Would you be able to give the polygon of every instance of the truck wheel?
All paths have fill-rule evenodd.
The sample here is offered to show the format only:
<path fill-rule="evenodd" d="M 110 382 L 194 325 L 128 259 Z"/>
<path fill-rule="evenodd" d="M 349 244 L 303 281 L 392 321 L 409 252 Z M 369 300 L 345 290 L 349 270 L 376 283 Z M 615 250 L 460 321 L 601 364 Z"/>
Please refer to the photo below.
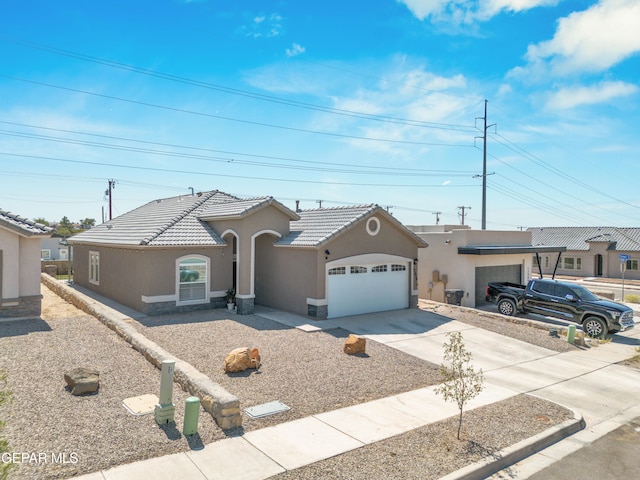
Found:
<path fill-rule="evenodd" d="M 607 326 L 605 322 L 601 319 L 596 317 L 589 317 L 584 320 L 583 325 L 583 329 L 586 335 L 593 338 L 603 338 L 607 332 Z"/>
<path fill-rule="evenodd" d="M 512 299 L 503 299 L 498 302 L 497 306 L 499 313 L 507 316 L 511 316 L 515 315 L 516 311 L 516 306 Z"/>

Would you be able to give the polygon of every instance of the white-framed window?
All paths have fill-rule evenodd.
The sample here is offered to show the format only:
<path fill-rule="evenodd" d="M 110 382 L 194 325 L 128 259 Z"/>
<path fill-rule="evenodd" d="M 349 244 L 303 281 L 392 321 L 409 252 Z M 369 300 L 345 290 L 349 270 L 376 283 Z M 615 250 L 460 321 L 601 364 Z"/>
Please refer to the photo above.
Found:
<path fill-rule="evenodd" d="M 398 271 L 406 271 L 406 265 L 398 264 L 393 264 L 391 267 L 391 271 L 393 272 Z"/>
<path fill-rule="evenodd" d="M 549 268 L 549 258 L 550 257 L 546 256 L 544 258 L 544 268 L 547 269 Z"/>
<path fill-rule="evenodd" d="M 359 266 L 351 266 L 350 269 L 350 273 L 353 274 L 358 274 L 367 273 L 367 267 Z"/>
<path fill-rule="evenodd" d="M 41 249 L 41 260 L 51 260 L 51 250 L 49 249 Z"/>
<path fill-rule="evenodd" d="M 189 256 L 178 259 L 177 264 L 178 290 L 178 304 L 183 304 L 204 303 L 209 301 L 208 294 L 208 285 L 209 259 L 201 256 Z"/>
<path fill-rule="evenodd" d="M 626 269 L 629 270 L 637 271 L 639 268 L 638 259 L 631 259 L 626 261 Z"/>
<path fill-rule="evenodd" d="M 576 270 L 580 271 L 582 268 L 582 261 L 581 257 L 564 257 L 564 264 L 563 268 L 566 270 Z"/>
<path fill-rule="evenodd" d="M 345 275 L 346 273 L 346 267 L 342 266 L 344 267 L 338 267 L 332 268 L 328 271 L 328 275 Z"/>
<path fill-rule="evenodd" d="M 93 284 L 99 285 L 100 273 L 100 256 L 99 252 L 93 251 L 89 251 L 89 282 Z"/>
<path fill-rule="evenodd" d="M 387 269 L 387 265 L 377 265 L 372 267 L 372 272 L 376 273 L 380 273 L 387 272 L 388 268 Z"/>

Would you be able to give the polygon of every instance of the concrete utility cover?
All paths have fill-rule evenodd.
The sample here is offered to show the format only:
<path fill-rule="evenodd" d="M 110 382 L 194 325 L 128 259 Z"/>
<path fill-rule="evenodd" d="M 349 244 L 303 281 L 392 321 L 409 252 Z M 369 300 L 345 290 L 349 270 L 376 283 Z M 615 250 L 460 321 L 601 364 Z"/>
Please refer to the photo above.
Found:
<path fill-rule="evenodd" d="M 149 414 L 154 412 L 154 406 L 159 403 L 159 399 L 156 395 L 150 394 L 127 398 L 122 402 L 124 407 L 133 415 L 144 415 Z"/>
<path fill-rule="evenodd" d="M 279 413 L 290 410 L 290 407 L 284 404 L 280 401 L 275 401 L 259 405 L 258 405 L 245 409 L 246 413 L 253 418 L 259 418 L 274 414 Z"/>

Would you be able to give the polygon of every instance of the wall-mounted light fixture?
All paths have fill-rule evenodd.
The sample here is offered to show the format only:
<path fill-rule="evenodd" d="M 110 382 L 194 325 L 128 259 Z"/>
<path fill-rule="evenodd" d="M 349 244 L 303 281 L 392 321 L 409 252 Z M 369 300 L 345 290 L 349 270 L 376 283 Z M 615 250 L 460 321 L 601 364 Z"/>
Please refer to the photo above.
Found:
<path fill-rule="evenodd" d="M 330 251 L 327 249 L 326 248 L 325 253 L 326 255 L 330 255 Z"/>
<path fill-rule="evenodd" d="M 445 242 L 446 245 L 449 245 L 451 242 L 450 238 L 449 240 L 448 238 Z"/>

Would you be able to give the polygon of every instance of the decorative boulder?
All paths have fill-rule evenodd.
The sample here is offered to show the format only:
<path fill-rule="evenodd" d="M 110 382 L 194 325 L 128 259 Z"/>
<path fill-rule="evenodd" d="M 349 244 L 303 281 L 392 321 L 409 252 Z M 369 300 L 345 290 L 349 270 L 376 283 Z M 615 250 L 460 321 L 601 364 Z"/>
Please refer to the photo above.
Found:
<path fill-rule="evenodd" d="M 258 349 L 251 349 L 244 347 L 246 348 L 238 348 L 232 351 L 225 357 L 224 364 L 224 371 L 228 373 L 232 373 L 244 371 L 251 368 L 258 369 L 260 365 L 260 357 Z"/>
<path fill-rule="evenodd" d="M 351 355 L 356 354 L 364 354 L 366 346 L 366 338 L 356 335 L 350 334 L 346 340 L 344 346 L 344 352 Z"/>
<path fill-rule="evenodd" d="M 79 367 L 72 370 L 64 375 L 64 378 L 71 391 L 71 394 L 78 396 L 97 392 L 99 388 L 99 371 L 83 367 Z"/>

